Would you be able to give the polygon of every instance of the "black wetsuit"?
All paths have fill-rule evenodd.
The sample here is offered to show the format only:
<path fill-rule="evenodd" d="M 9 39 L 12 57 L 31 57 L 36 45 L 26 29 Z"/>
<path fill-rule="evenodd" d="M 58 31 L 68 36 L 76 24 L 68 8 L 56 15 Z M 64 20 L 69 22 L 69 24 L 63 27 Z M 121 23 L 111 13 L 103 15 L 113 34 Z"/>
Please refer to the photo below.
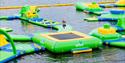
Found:
<path fill-rule="evenodd" d="M 62 25 L 64 29 L 66 26 L 66 21 L 62 21 Z"/>

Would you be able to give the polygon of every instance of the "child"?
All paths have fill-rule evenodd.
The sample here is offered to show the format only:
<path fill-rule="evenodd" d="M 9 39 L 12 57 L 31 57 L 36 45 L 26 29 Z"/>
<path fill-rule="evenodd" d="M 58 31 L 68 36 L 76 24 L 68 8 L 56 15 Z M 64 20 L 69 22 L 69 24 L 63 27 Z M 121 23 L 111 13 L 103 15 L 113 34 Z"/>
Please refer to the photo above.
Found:
<path fill-rule="evenodd" d="M 62 22 L 62 26 L 65 30 L 66 25 L 66 21 L 63 20 Z"/>

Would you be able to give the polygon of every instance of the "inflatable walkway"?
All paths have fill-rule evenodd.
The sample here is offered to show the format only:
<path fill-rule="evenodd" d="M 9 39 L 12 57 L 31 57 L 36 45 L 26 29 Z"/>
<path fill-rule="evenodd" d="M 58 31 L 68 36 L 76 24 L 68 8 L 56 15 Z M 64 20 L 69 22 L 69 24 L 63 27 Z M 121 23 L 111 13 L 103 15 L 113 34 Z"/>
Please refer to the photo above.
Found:
<path fill-rule="evenodd" d="M 83 20 L 90 21 L 108 21 L 108 22 L 112 21 L 117 22 L 118 19 L 121 18 L 125 18 L 125 10 L 124 10 L 112 9 L 114 10 L 110 10 L 109 13 L 103 14 L 101 16 L 93 18 L 86 18 Z"/>
<path fill-rule="evenodd" d="M 40 26 L 47 28 L 49 28 L 61 31 L 62 30 L 63 32 L 64 28 L 63 30 L 62 27 L 62 23 L 50 20 L 41 18 L 39 18 L 38 13 L 40 10 L 35 6 L 26 6 L 22 7 L 22 9 L 20 11 L 19 15 L 15 16 L 2 16 L 1 15 L 0 20 L 4 19 L 7 20 L 11 20 L 18 19 L 22 21 L 23 22 L 25 22 Z M 69 25 L 68 24 L 65 30 L 66 32 L 66 29 L 70 31 L 71 31 L 71 26 Z M 68 28 L 67 29 L 67 27 L 68 27 Z"/>
<path fill-rule="evenodd" d="M 31 42 L 23 42 L 19 43 L 21 42 L 17 43 L 14 43 L 14 42 L 11 37 L 6 33 L 8 32 L 3 31 L 5 30 L 0 29 L 0 63 L 3 63 L 11 60 L 12 59 L 13 59 L 24 54 L 38 51 L 43 50 L 44 50 L 44 47 L 38 45 Z M 6 39 L 7 37 L 8 41 Z"/>
<path fill-rule="evenodd" d="M 77 2 L 75 6 L 76 8 L 76 10 L 82 11 L 86 13 L 98 15 L 100 15 L 104 12 L 101 12 L 104 10 L 100 7 L 99 6 L 96 2 L 93 2 L 89 4 L 81 3 L 82 2 Z"/>

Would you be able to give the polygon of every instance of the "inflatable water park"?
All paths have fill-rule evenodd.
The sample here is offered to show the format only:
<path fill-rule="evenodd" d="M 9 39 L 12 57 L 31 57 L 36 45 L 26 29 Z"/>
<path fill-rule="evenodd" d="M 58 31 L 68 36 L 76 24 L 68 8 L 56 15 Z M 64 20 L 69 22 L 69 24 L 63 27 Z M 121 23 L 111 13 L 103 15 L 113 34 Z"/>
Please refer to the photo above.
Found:
<path fill-rule="evenodd" d="M 118 7 L 116 8 L 125 7 L 124 3 L 125 5 L 125 0 L 117 0 L 119 1 L 115 2 L 115 4 L 108 4 L 110 3 L 106 4 L 102 4 L 95 2 L 89 3 L 77 2 L 75 5 L 76 10 L 80 11 L 91 14 L 99 15 L 104 14 L 109 12 L 105 11 L 105 8 L 113 8 Z M 110 12 L 117 13 L 117 11 L 116 11 L 112 11 Z M 120 12 L 120 11 L 119 10 L 119 12 Z"/>
<path fill-rule="evenodd" d="M 97 49 L 99 49 L 108 46 L 108 47 L 125 48 L 125 10 L 121 9 L 118 8 L 121 7 L 125 7 L 125 0 L 118 0 L 117 2 L 113 3 L 109 3 L 103 4 L 95 2 L 86 3 L 78 2 L 75 4 L 65 4 L 57 5 L 57 7 L 60 6 L 75 6 L 76 10 L 79 10 L 88 14 L 93 14 L 97 16 L 95 17 L 91 17 L 83 19 L 88 22 L 94 23 L 95 22 L 116 22 L 116 24 L 114 25 L 109 24 L 111 23 L 106 23 L 102 26 L 92 30 L 91 28 L 91 30 L 88 34 L 83 32 L 78 32 L 80 31 L 75 30 L 74 25 L 72 26 L 69 24 L 64 21 L 66 20 L 64 20 L 61 22 L 44 18 L 40 17 L 39 14 L 41 11 L 42 10 L 38 8 L 41 6 L 32 6 L 28 5 L 16 7 L 12 7 L 13 10 L 15 8 L 19 9 L 17 15 L 16 13 L 10 16 L 0 16 L 0 22 L 13 22 L 17 20 L 20 20 L 20 22 L 25 23 L 29 23 L 33 25 L 39 26 L 42 28 L 56 30 L 56 32 L 44 32 L 28 34 L 13 34 L 11 33 L 15 31 L 10 27 L 0 27 L 0 63 L 5 63 L 22 56 L 38 52 L 49 51 L 50 53 L 57 54 L 62 54 L 73 53 L 71 54 L 87 53 L 95 51 Z M 104 10 L 107 8 L 114 8 L 107 11 Z M 6 9 L 11 9 L 11 7 L 6 7 Z M 5 9 L 3 6 L 3 8 L 1 7 L 0 9 Z M 80 28 L 84 30 L 86 28 Z M 47 7 L 51 7 L 49 6 L 44 6 Z M 116 8 L 118 9 L 113 9 Z"/>
<path fill-rule="evenodd" d="M 94 36 L 101 39 L 104 43 L 105 44 L 107 44 L 111 46 L 124 47 L 125 46 L 124 41 L 125 27 L 124 28 L 125 24 L 124 21 L 125 23 L 125 10 L 117 8 L 118 9 L 113 9 L 115 8 L 111 9 L 106 13 L 104 14 L 99 15 L 101 16 L 87 18 L 83 19 L 86 20 L 88 22 L 116 22 L 116 24 L 115 25 L 105 24 L 104 23 L 103 27 L 98 27 L 100 28 L 95 29 L 91 32 L 90 33 L 91 36 Z M 123 5 L 124 1 L 123 3 L 124 0 L 120 0 L 115 3 L 116 4 L 117 3 L 118 4 L 122 3 L 120 4 Z M 117 7 L 124 7 L 124 6 L 117 5 Z"/>
<path fill-rule="evenodd" d="M 88 52 L 92 51 L 93 48 L 97 48 L 102 46 L 102 43 L 100 39 L 87 35 L 86 34 L 75 31 L 73 31 L 71 26 L 69 25 L 67 25 L 65 29 L 62 27 L 61 23 L 52 21 L 50 20 L 44 20 L 43 18 L 39 18 L 38 14 L 37 14 L 39 10 L 39 9 L 34 6 L 26 6 L 22 7 L 22 8 L 20 12 L 20 15 L 14 16 L 2 16 L 0 19 L 2 20 L 6 19 L 4 20 L 10 20 L 19 19 L 24 21 L 22 22 L 26 22 L 36 25 L 41 26 L 46 28 L 50 28 L 58 30 L 58 32 L 56 33 L 49 33 L 41 34 L 43 33 L 37 34 L 33 34 L 32 36 L 18 35 L 10 35 L 6 32 L 10 30 L 9 28 L 5 28 L 1 29 L 1 46 L 0 44 L 1 48 L 1 52 L 0 50 L 2 57 L 1 62 L 6 62 L 21 55 L 28 53 L 35 52 L 41 50 L 45 50 L 45 48 L 49 50 L 54 53 L 61 53 L 68 52 L 77 53 L 84 52 Z M 33 43 L 24 43 L 14 44 L 14 41 L 33 41 Z M 24 50 L 23 46 L 27 47 Z M 64 45 L 67 44 L 67 46 Z M 8 41 L 9 39 L 9 43 Z M 94 44 L 96 45 L 93 45 Z"/>
<path fill-rule="evenodd" d="M 95 37 L 90 36 L 83 33 L 82 33 L 75 31 L 65 32 L 49 33 L 42 34 L 42 33 L 34 35 L 31 37 L 32 36 L 20 35 L 10 35 L 5 31 L 2 29 L 0 29 L 0 34 L 1 32 L 0 38 L 1 36 L 0 43 L 1 41 L 0 46 L 0 50 L 1 54 L 0 52 L 1 57 L 0 62 L 3 63 L 8 61 L 19 56 L 29 53 L 40 51 L 45 51 L 43 50 L 47 49 L 54 53 L 60 53 L 69 52 L 76 53 L 85 52 L 89 52 L 93 50 L 91 49 L 97 48 L 102 46 L 102 44 L 101 40 Z M 18 43 L 16 45 L 14 41 L 29 41 L 27 40 L 32 41 L 34 42 L 30 43 Z M 66 44 L 68 45 L 65 45 Z"/>
<path fill-rule="evenodd" d="M 13 16 L 2 16 L 1 15 L 0 20 L 6 19 L 4 20 L 11 20 L 18 19 L 32 24 L 40 26 L 47 28 L 52 28 L 56 30 L 57 30 L 61 31 L 59 30 L 64 28 L 61 28 L 61 23 L 54 21 L 41 18 L 40 18 L 38 14 L 39 10 L 36 6 L 26 6 L 22 7 L 22 8 L 19 13 L 19 15 L 14 16 L 16 15 Z M 70 30 L 71 30 L 71 26 L 69 24 L 66 28 Z M 65 29 L 65 31 L 66 31 L 66 30 Z"/>

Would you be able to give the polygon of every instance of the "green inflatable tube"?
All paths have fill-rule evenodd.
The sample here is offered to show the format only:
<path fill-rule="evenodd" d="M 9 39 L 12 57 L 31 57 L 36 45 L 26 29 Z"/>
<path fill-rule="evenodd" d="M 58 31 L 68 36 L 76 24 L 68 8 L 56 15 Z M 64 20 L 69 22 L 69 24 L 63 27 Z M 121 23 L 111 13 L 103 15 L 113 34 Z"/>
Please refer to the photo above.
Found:
<path fill-rule="evenodd" d="M 14 30 L 11 28 L 0 28 L 1 29 L 7 32 L 12 32 Z"/>
<path fill-rule="evenodd" d="M 6 16 L 1 16 L 0 19 L 1 20 L 9 18 Z"/>
<path fill-rule="evenodd" d="M 16 53 L 16 48 L 14 44 L 14 42 L 7 32 L 1 29 L 0 30 L 0 34 L 4 34 L 7 38 L 9 41 L 13 49 L 13 53 L 16 54 L 17 52 Z"/>
<path fill-rule="evenodd" d="M 78 2 L 77 2 L 75 6 L 76 8 L 76 10 L 81 10 L 82 11 L 86 9 L 87 7 L 82 4 L 84 3 Z"/>
<path fill-rule="evenodd" d="M 125 3 L 124 5 L 122 4 L 116 4 L 117 7 L 125 7 Z"/>
<path fill-rule="evenodd" d="M 108 45 L 120 47 L 125 47 L 125 41 L 121 42 L 112 42 Z"/>
<path fill-rule="evenodd" d="M 10 35 L 13 40 L 16 41 L 31 41 L 31 37 L 30 36 L 22 35 Z"/>
<path fill-rule="evenodd" d="M 38 33 L 38 35 L 36 35 L 32 37 L 32 41 L 40 45 L 40 46 L 44 46 L 44 43 L 41 44 L 41 37 Z"/>
<path fill-rule="evenodd" d="M 43 24 L 39 22 L 30 21 L 30 20 L 24 18 L 20 18 L 21 20 L 35 25 L 41 26 L 46 28 L 49 27 L 45 24 Z M 58 27 L 54 26 L 56 27 L 52 27 L 53 29 L 58 30 Z"/>
<path fill-rule="evenodd" d="M 78 3 L 77 2 L 75 6 L 77 11 L 78 10 L 84 11 L 85 9 L 85 11 L 94 12 L 99 12 L 104 10 L 100 7 L 92 8 L 85 4 L 86 3 L 79 2 Z M 98 4 L 96 2 L 92 2 L 94 3 L 90 3 L 93 4 Z"/>

